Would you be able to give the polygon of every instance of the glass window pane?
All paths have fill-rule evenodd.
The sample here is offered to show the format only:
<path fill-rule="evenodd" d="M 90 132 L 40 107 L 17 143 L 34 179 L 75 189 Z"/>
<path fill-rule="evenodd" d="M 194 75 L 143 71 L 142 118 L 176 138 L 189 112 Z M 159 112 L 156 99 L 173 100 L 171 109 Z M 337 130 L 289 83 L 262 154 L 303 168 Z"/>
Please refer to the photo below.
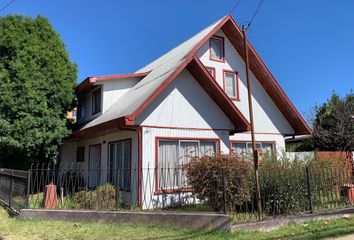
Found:
<path fill-rule="evenodd" d="M 226 94 L 230 97 L 236 97 L 236 75 L 234 73 L 226 72 L 225 73 L 225 90 Z"/>
<path fill-rule="evenodd" d="M 210 40 L 211 54 L 211 58 L 214 59 L 223 60 L 223 51 L 222 40 L 218 38 L 211 38 Z"/>
<path fill-rule="evenodd" d="M 200 141 L 200 152 L 201 156 L 215 156 L 216 152 L 216 142 L 214 141 Z"/>
<path fill-rule="evenodd" d="M 178 174 L 174 173 L 178 165 L 178 151 L 177 153 L 178 145 L 178 141 L 166 141 L 160 140 L 158 144 L 159 144 L 158 149 L 158 180 L 157 178 L 159 190 L 170 189 L 175 188 Z"/>
<path fill-rule="evenodd" d="M 273 144 L 271 143 L 262 143 L 262 150 L 264 153 L 273 154 Z"/>
<path fill-rule="evenodd" d="M 246 143 L 232 143 L 232 149 L 233 155 L 234 153 L 236 157 L 240 157 L 243 158 L 247 157 L 247 152 Z"/>

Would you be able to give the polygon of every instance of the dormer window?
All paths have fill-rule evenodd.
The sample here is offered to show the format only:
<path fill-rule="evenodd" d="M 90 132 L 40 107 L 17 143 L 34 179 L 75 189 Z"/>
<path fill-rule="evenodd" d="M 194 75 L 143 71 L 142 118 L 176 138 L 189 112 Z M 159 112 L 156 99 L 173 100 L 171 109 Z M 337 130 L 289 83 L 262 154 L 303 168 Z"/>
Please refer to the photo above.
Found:
<path fill-rule="evenodd" d="M 99 88 L 95 90 L 92 93 L 92 115 L 93 115 L 100 112 L 101 110 L 101 88 Z"/>
<path fill-rule="evenodd" d="M 224 62 L 224 38 L 222 37 L 216 36 L 212 36 L 209 41 L 210 47 L 210 60 Z"/>

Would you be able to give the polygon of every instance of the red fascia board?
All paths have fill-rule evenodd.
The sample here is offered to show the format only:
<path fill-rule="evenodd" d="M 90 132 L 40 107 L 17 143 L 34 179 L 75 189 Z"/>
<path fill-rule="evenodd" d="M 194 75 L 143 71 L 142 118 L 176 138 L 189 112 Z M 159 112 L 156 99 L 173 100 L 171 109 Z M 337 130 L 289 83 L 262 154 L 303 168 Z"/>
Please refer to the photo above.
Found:
<path fill-rule="evenodd" d="M 296 134 L 311 134 L 311 130 L 306 123 L 301 115 L 285 93 L 270 71 L 260 57 L 248 40 L 247 42 L 249 49 L 250 67 L 252 72 L 260 82 L 263 87 L 283 114 L 285 118 L 289 121 L 290 125 L 294 128 Z M 244 53 L 243 40 L 243 35 L 237 24 L 235 22 L 231 16 L 228 23 L 222 26 L 223 31 L 230 41 L 234 46 L 242 58 L 245 59 Z M 237 42 L 232 40 L 231 35 L 237 33 Z M 257 71 L 257 68 L 260 68 L 260 71 Z"/>
<path fill-rule="evenodd" d="M 87 88 L 87 87 L 91 86 L 95 83 L 99 81 L 112 80 L 112 79 L 116 80 L 125 78 L 140 77 L 145 77 L 151 72 L 143 72 L 141 73 L 136 73 L 122 74 L 103 76 L 99 76 L 95 77 L 91 76 L 88 77 L 75 88 L 75 91 L 78 92 L 82 91 L 82 90 Z"/>
<path fill-rule="evenodd" d="M 73 140 L 81 139 L 90 137 L 100 132 L 109 130 L 114 129 L 119 129 L 120 127 L 129 126 L 135 126 L 135 122 L 130 120 L 125 117 L 119 117 L 121 118 L 114 119 L 97 125 L 81 130 L 79 130 L 71 134 L 68 139 Z"/>

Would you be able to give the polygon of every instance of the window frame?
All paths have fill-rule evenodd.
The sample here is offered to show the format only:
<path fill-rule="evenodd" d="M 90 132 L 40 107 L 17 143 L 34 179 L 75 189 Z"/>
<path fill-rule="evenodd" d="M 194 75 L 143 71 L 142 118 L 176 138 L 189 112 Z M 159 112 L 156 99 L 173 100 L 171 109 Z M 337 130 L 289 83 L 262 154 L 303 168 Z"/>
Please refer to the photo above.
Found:
<path fill-rule="evenodd" d="M 214 67 L 206 66 L 206 68 L 207 70 L 214 80 L 216 80 L 216 68 Z M 211 70 L 213 73 L 212 75 L 209 71 Z"/>
<path fill-rule="evenodd" d="M 92 115 L 94 115 L 100 113 L 102 110 L 102 88 L 100 87 L 92 91 L 91 96 L 91 109 Z M 96 95 L 98 92 L 99 94 L 99 98 L 98 98 L 100 102 L 99 103 L 99 110 L 95 109 L 96 105 L 96 99 L 97 101 Z"/>
<path fill-rule="evenodd" d="M 76 162 L 85 162 L 85 146 L 80 146 L 76 148 Z M 79 150 L 80 150 L 84 151 L 81 153 L 83 154 L 82 159 L 79 160 Z"/>
<path fill-rule="evenodd" d="M 130 168 L 129 175 L 129 186 L 127 189 L 121 188 L 119 188 L 120 191 L 125 192 L 131 192 L 132 184 L 132 138 L 125 138 L 127 139 L 122 139 L 109 142 L 108 143 L 108 161 L 109 173 L 108 171 L 109 177 L 109 182 L 113 184 L 113 180 L 112 175 L 113 175 L 112 170 L 111 151 L 111 145 L 123 142 L 128 142 L 130 143 L 130 147 L 129 151 L 130 155 L 129 162 L 129 170 Z M 118 183 L 117 184 L 118 186 Z"/>
<path fill-rule="evenodd" d="M 86 114 L 86 107 L 85 109 L 86 103 L 86 99 L 85 97 L 81 97 L 81 99 L 80 97 L 78 101 L 77 114 L 77 121 L 80 121 L 84 119 Z M 82 111 L 83 109 L 83 113 L 82 115 Z"/>
<path fill-rule="evenodd" d="M 240 101 L 239 86 L 239 82 L 238 71 L 230 70 L 223 69 L 223 89 L 227 96 L 233 101 Z M 227 95 L 226 90 L 226 73 L 231 73 L 235 75 L 235 92 L 236 96 L 231 96 Z"/>
<path fill-rule="evenodd" d="M 233 153 L 233 144 L 242 143 L 244 143 L 246 146 L 246 151 L 248 150 L 247 145 L 250 143 L 252 143 L 252 141 L 244 140 L 230 140 L 230 143 L 229 154 L 231 158 L 234 154 Z M 276 145 L 276 141 L 269 140 L 265 140 L 263 141 L 256 141 L 256 144 L 261 144 L 261 149 L 263 143 L 268 143 L 272 144 L 273 155 L 276 156 L 276 149 L 277 149 Z"/>
<path fill-rule="evenodd" d="M 193 142 L 199 141 L 199 149 L 200 147 L 200 141 L 206 141 L 215 142 L 216 144 L 216 154 L 220 156 L 221 150 L 220 138 L 199 138 L 177 137 L 167 137 L 159 136 L 155 137 L 155 138 L 155 175 L 155 190 L 154 194 L 157 195 L 169 193 L 184 192 L 190 192 L 194 189 L 190 188 L 178 188 L 178 187 L 170 189 L 171 188 L 167 188 L 163 190 L 159 189 L 159 174 L 158 176 L 159 170 L 159 141 L 177 141 L 178 143 L 178 147 L 177 152 L 179 153 L 180 149 L 179 149 L 181 141 L 188 142 L 188 141 Z"/>
<path fill-rule="evenodd" d="M 225 54 L 224 37 L 216 35 L 212 35 L 214 36 L 210 37 L 209 42 L 209 59 L 213 61 L 222 62 L 224 63 L 225 61 Z M 221 41 L 221 47 L 222 55 L 222 59 L 213 58 L 211 52 L 212 54 L 211 47 L 211 41 L 212 39 L 216 39 Z"/>

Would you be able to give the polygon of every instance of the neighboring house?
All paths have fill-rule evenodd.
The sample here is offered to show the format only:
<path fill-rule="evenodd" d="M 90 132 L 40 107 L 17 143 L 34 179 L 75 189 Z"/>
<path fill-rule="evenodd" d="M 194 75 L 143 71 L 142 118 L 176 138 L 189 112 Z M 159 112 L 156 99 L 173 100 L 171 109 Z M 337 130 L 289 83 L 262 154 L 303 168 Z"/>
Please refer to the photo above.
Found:
<path fill-rule="evenodd" d="M 189 156 L 224 153 L 241 154 L 250 150 L 251 142 L 245 69 L 243 39 L 241 31 L 231 16 L 225 16 L 164 55 L 134 73 L 109 76 L 89 77 L 76 87 L 76 92 L 79 102 L 77 113 L 77 128 L 61 147 L 61 163 L 77 163 L 81 167 L 83 176 L 87 177 L 88 185 L 92 187 L 110 181 L 124 189 L 123 198 L 137 199 L 140 204 L 147 207 L 143 199 L 147 195 L 158 198 L 159 194 L 168 192 L 172 188 L 178 188 L 184 177 L 175 173 L 155 171 L 150 171 L 146 169 L 175 168 L 188 161 Z M 285 136 L 310 134 L 311 131 L 301 116 L 250 44 L 249 51 L 254 117 L 257 146 L 266 151 L 280 151 L 285 149 Z M 131 169 L 118 178 L 114 168 Z M 162 181 L 162 177 L 167 177 L 170 181 Z M 159 206 L 159 199 L 153 205 Z M 87 173 L 91 169 L 98 169 Z"/>

